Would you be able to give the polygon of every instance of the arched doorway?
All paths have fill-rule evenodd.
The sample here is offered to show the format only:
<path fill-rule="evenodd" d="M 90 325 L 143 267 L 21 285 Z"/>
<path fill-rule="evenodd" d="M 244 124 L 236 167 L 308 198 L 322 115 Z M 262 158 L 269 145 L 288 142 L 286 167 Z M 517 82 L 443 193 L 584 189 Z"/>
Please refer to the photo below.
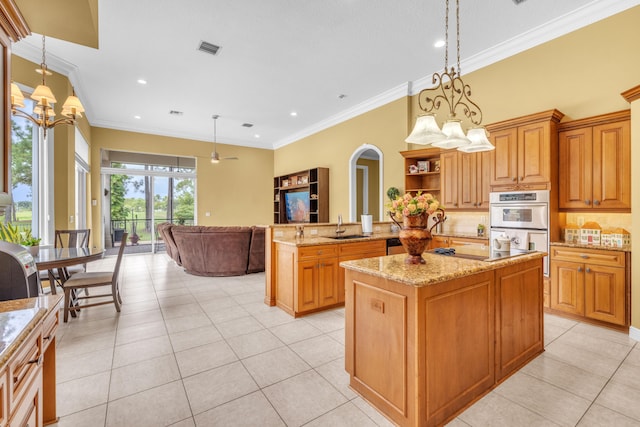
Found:
<path fill-rule="evenodd" d="M 355 150 L 351 156 L 349 166 L 349 218 L 350 222 L 356 222 L 360 221 L 359 215 L 366 213 L 373 215 L 373 221 L 379 221 L 384 217 L 383 176 L 383 152 L 377 147 L 370 144 L 364 144 Z"/>

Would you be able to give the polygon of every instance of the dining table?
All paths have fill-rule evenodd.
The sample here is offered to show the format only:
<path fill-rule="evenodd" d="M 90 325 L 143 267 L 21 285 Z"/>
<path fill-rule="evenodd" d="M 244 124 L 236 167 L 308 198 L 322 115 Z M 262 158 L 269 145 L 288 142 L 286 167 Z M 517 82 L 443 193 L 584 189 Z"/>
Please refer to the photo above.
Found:
<path fill-rule="evenodd" d="M 103 258 L 106 250 L 98 248 L 83 248 L 72 247 L 68 248 L 40 248 L 34 259 L 36 266 L 39 271 L 47 271 L 50 284 L 51 293 L 56 295 L 56 279 L 59 285 L 64 286 L 64 283 L 69 277 L 66 267 L 83 264 Z"/>

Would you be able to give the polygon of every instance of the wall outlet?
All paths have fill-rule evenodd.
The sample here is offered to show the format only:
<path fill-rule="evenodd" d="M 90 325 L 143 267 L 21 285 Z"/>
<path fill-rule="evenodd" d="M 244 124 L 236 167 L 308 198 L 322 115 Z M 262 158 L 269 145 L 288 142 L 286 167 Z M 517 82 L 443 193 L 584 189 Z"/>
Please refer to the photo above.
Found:
<path fill-rule="evenodd" d="M 97 206 L 97 201 L 96 199 L 92 199 L 91 201 L 91 205 L 93 206 Z"/>
<path fill-rule="evenodd" d="M 205 214 L 206 217 L 210 217 L 211 216 L 211 212 L 210 211 L 206 211 Z"/>
<path fill-rule="evenodd" d="M 74 216 L 72 215 L 70 216 L 69 217 L 69 223 L 73 223 L 74 221 Z"/>
<path fill-rule="evenodd" d="M 318 230 L 316 229 L 311 229 L 310 231 L 310 235 L 316 235 L 318 234 Z"/>
<path fill-rule="evenodd" d="M 577 225 L 581 227 L 581 226 L 584 225 L 584 221 L 585 223 L 584 217 L 580 216 L 578 216 L 577 219 Z"/>
<path fill-rule="evenodd" d="M 283 237 L 283 231 L 275 231 L 274 234 L 275 237 Z"/>
<path fill-rule="evenodd" d="M 481 224 L 485 224 L 487 223 L 487 219 L 486 216 L 481 216 L 480 221 Z"/>

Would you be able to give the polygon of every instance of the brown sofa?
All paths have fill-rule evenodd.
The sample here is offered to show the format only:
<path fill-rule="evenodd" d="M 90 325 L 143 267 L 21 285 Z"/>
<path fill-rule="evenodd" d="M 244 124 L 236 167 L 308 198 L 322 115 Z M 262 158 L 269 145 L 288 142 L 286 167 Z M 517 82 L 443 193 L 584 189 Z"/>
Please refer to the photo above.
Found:
<path fill-rule="evenodd" d="M 234 226 L 230 227 L 212 226 L 183 226 L 164 223 L 158 225 L 158 232 L 165 242 L 167 254 L 185 269 L 187 273 L 204 276 L 232 276 L 265 271 L 265 229 L 261 227 L 250 227 Z"/>

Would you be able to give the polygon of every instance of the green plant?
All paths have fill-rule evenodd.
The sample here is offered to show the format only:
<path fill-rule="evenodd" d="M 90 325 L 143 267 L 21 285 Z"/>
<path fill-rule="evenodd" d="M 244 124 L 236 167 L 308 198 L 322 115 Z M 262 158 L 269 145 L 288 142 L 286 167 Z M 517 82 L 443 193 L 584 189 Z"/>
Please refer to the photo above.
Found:
<path fill-rule="evenodd" d="M 389 187 L 386 194 L 391 201 L 395 200 L 400 194 L 400 190 L 398 188 L 394 187 Z"/>
<path fill-rule="evenodd" d="M 27 229 L 22 231 L 19 230 L 18 226 L 10 223 L 4 224 L 0 223 L 0 240 L 25 246 L 34 246 L 39 245 L 41 239 L 33 236 L 31 229 Z"/>

